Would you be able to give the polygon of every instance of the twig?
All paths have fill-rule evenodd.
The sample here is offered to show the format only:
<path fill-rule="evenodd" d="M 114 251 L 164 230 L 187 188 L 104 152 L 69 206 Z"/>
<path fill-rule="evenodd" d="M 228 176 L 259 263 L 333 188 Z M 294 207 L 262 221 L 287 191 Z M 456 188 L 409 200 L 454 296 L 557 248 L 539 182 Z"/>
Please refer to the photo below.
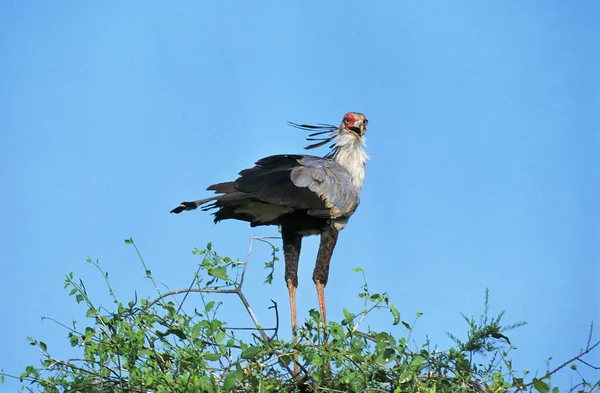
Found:
<path fill-rule="evenodd" d="M 560 370 L 573 362 L 578 361 L 584 362 L 584 364 L 588 364 L 580 359 L 600 345 L 600 340 L 591 346 L 590 345 L 590 341 L 588 338 L 588 343 L 585 350 L 581 352 L 577 355 L 561 364 L 550 372 L 546 373 L 542 379 L 550 376 L 554 374 Z M 524 385 L 524 387 L 528 387 L 532 385 L 541 379 L 534 378 L 530 383 Z M 591 337 L 591 332 L 593 324 L 590 329 L 590 339 Z M 596 369 L 599 367 L 590 366 Z"/>
<path fill-rule="evenodd" d="M 249 331 L 254 331 L 258 330 L 257 328 L 253 327 L 233 327 L 227 326 L 226 330 L 230 330 Z M 274 327 L 272 328 L 261 328 L 262 330 L 269 331 L 274 331 L 277 329 Z"/>
<path fill-rule="evenodd" d="M 279 319 L 277 303 L 274 300 L 270 299 L 273 304 L 269 309 L 273 309 L 272 308 L 275 310 L 276 324 L 274 333 L 272 337 L 271 336 L 271 340 L 275 339 L 276 336 L 277 338 L 279 326 Z"/>
<path fill-rule="evenodd" d="M 575 359 L 578 361 L 593 369 L 598 370 L 600 370 L 600 366 L 595 366 L 581 359 Z"/>
<path fill-rule="evenodd" d="M 160 296 L 160 291 L 157 284 L 151 274 L 149 273 L 150 271 L 145 263 L 145 262 L 137 246 L 134 242 L 132 238 L 124 240 L 126 244 L 131 244 L 134 248 L 145 270 L 146 276 L 146 277 L 150 279 L 154 286 L 156 291 Z"/>
<path fill-rule="evenodd" d="M 157 298 L 150 302 L 146 307 L 149 308 L 161 300 L 167 297 L 184 293 L 194 292 L 199 293 L 213 293 L 232 294 L 236 293 L 236 289 L 212 289 L 204 288 L 206 289 L 196 288 L 190 288 L 186 289 L 175 290 L 162 294 Z"/>
<path fill-rule="evenodd" d="M 267 343 L 269 342 L 269 338 L 261 327 L 249 303 L 246 298 L 243 294 L 240 287 L 238 286 L 234 291 L 238 296 L 244 305 L 247 311 L 256 327 L 264 341 Z"/>
<path fill-rule="evenodd" d="M 241 288 L 243 284 L 245 276 L 246 269 L 252 252 L 254 240 L 258 238 L 256 236 L 252 236 L 251 239 L 246 259 L 243 265 L 244 265 L 242 271 L 238 288 Z"/>
<path fill-rule="evenodd" d="M 202 266 L 200 265 L 199 265 L 197 270 L 191 283 L 188 289 L 190 290 L 194 288 L 193 287 L 197 279 L 199 273 Z M 179 313 L 184 304 L 186 299 L 190 292 L 188 291 L 185 295 L 180 303 L 178 308 L 177 313 Z"/>
<path fill-rule="evenodd" d="M 589 329 L 588 339 L 586 347 L 586 349 L 590 347 L 591 339 L 592 339 L 593 329 L 593 320 L 590 325 L 590 331 Z"/>

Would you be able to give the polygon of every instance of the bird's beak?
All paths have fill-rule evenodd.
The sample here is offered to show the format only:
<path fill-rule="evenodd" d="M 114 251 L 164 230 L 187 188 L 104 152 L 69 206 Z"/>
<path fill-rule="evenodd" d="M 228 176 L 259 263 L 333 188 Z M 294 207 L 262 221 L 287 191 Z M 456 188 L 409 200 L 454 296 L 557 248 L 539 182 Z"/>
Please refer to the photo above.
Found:
<path fill-rule="evenodd" d="M 364 122 L 362 121 L 356 121 L 353 126 L 346 128 L 350 131 L 356 134 L 361 137 L 365 134 L 366 130 L 366 126 Z"/>

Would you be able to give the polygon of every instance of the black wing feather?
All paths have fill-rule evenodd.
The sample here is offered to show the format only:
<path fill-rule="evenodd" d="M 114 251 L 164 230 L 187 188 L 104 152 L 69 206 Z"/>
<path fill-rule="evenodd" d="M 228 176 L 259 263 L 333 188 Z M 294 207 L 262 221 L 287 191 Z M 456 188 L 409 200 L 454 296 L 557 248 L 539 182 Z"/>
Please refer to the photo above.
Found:
<path fill-rule="evenodd" d="M 240 172 L 240 176 L 234 183 L 237 190 L 242 193 L 250 195 L 260 201 L 276 205 L 301 209 L 325 209 L 325 202 L 317 196 L 314 192 L 304 187 L 297 187 L 291 180 L 291 172 L 293 168 L 300 166 L 298 160 L 305 156 L 297 155 L 277 155 L 264 158 L 258 161 L 255 167 Z"/>

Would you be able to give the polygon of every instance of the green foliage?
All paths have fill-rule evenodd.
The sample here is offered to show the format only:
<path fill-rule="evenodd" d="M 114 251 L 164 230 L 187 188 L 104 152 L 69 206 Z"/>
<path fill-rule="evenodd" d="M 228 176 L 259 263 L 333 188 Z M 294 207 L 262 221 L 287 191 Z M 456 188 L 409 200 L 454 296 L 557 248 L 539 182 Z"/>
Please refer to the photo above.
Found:
<path fill-rule="evenodd" d="M 449 334 L 457 346 L 441 351 L 429 343 L 409 345 L 415 324 L 422 314 L 418 312 L 411 324 L 405 321 L 386 293 L 371 293 L 362 268 L 353 269 L 365 279 L 358 294 L 362 305 L 356 310 L 343 309 L 344 319 L 324 325 L 318 312 L 312 309 L 307 319 L 299 325 L 297 343 L 281 339 L 276 329 L 262 329 L 242 291 L 245 270 L 248 262 L 235 261 L 215 254 L 209 242 L 206 249 L 192 251 L 202 259 L 190 288 L 162 293 L 136 248 L 146 274 L 157 292 L 157 298 L 135 299 L 125 302 L 118 299 L 98 261 L 88 260 L 102 275 L 114 303 L 110 311 L 91 300 L 83 281 L 75 279 L 72 273 L 66 276 L 65 287 L 76 302 L 86 305 L 87 327 L 65 326 L 69 344 L 81 350 L 81 359 L 55 359 L 45 342 L 32 338 L 28 341 L 42 353 L 41 366 L 29 366 L 17 377 L 24 383 L 21 390 L 35 392 L 166 392 L 274 392 L 279 391 L 318 392 L 500 392 L 528 390 L 557 393 L 559 388 L 551 386 L 551 375 L 569 363 L 575 371 L 575 362 L 597 347 L 589 342 L 586 349 L 558 369 L 548 370 L 543 377 L 526 379 L 527 373 L 516 373 L 507 355 L 514 350 L 506 332 L 525 323 L 502 324 L 503 312 L 494 318 L 489 316 L 489 295 L 486 290 L 483 315 L 477 320 L 463 316 L 469 329 L 464 340 Z M 240 330 L 217 318 L 222 302 L 210 299 L 235 294 L 245 307 L 253 327 Z M 389 313 L 390 324 L 406 332 L 405 337 L 363 327 L 367 318 L 382 311 Z M 580 392 L 599 391 L 600 382 L 583 381 L 572 390 Z M 182 308 L 189 295 L 198 296 L 200 307 L 186 313 Z M 272 259 L 265 266 L 269 272 L 266 282 L 271 282 L 278 249 L 266 241 L 272 248 Z M 299 375 L 293 375 L 295 349 L 299 354 Z M 2 382 L 7 374 L 0 372 Z M 132 239 L 125 242 L 135 247 Z"/>
<path fill-rule="evenodd" d="M 500 340 L 510 345 L 510 340 L 502 333 L 509 330 L 526 325 L 525 321 L 506 326 L 502 326 L 500 322 L 504 315 L 504 311 L 500 312 L 497 317 L 490 319 L 488 314 L 489 310 L 489 292 L 486 288 L 485 296 L 484 311 L 478 323 L 473 317 L 469 318 L 461 313 L 461 315 L 465 320 L 470 328 L 467 341 L 463 342 L 450 333 L 446 333 L 458 346 L 461 351 L 469 353 L 470 355 L 477 354 L 490 353 L 501 349 L 501 345 L 497 345 Z"/>

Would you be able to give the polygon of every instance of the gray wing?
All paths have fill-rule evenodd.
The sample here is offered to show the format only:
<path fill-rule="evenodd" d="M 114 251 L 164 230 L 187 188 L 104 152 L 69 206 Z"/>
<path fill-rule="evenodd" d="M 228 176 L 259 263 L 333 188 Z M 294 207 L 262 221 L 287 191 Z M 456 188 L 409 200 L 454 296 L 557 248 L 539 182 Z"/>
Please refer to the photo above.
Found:
<path fill-rule="evenodd" d="M 339 164 L 331 159 L 313 156 L 291 155 L 279 155 L 265 158 L 257 162 L 255 167 L 241 172 L 234 184 L 239 191 L 267 203 L 299 209 L 307 210 L 308 214 L 320 217 L 338 218 L 344 216 L 350 216 L 356 209 L 359 203 L 359 190 L 354 186 L 351 174 Z"/>
<path fill-rule="evenodd" d="M 359 190 L 354 186 L 351 174 L 343 167 L 332 159 L 312 156 L 294 155 L 275 155 L 258 160 L 254 167 L 240 172 L 240 177 L 234 181 L 216 184 L 207 188 L 220 195 L 192 202 L 183 202 L 171 212 L 179 213 L 185 210 L 192 210 L 202 206 L 203 210 L 220 209 L 215 214 L 215 221 L 232 218 L 255 223 L 257 215 L 251 213 L 257 207 L 256 202 L 282 208 L 273 210 L 268 223 L 276 223 L 278 214 L 286 214 L 294 210 L 301 210 L 314 217 L 335 219 L 352 215 L 359 203 Z"/>

